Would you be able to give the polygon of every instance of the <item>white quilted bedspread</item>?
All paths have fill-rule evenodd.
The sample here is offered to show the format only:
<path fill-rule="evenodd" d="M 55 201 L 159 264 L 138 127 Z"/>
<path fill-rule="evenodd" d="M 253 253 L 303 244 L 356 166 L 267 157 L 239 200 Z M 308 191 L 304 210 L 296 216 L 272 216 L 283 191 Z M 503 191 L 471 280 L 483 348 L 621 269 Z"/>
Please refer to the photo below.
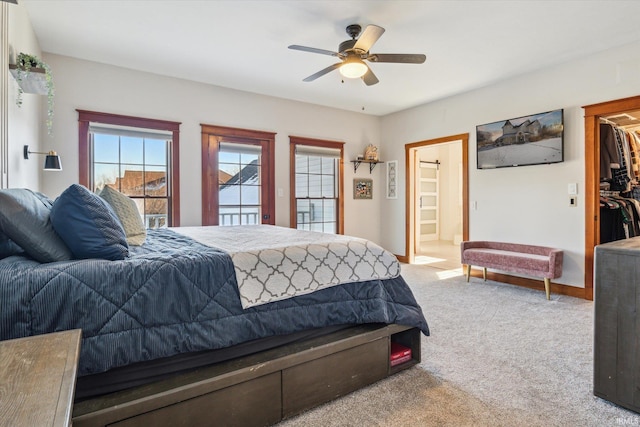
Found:
<path fill-rule="evenodd" d="M 206 245 L 222 249 L 230 254 L 234 264 L 242 305 L 246 308 L 313 292 L 320 289 L 345 283 L 398 277 L 400 273 L 400 265 L 395 256 L 374 243 L 367 240 L 348 236 L 319 233 L 267 225 L 248 225 L 227 227 L 210 226 L 206 227 L 186 227 L 172 228 L 177 232 L 192 238 Z"/>

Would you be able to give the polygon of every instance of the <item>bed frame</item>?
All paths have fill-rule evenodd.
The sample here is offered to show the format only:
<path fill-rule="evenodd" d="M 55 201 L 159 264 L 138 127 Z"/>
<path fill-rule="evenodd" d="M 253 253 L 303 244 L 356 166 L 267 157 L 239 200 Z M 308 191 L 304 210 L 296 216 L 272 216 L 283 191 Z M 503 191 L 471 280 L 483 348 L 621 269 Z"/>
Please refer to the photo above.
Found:
<path fill-rule="evenodd" d="M 73 427 L 96 426 L 140 426 L 211 425 L 223 422 L 225 426 L 268 426 L 373 383 L 419 363 L 421 359 L 419 329 L 397 325 L 358 325 L 318 338 L 314 338 L 221 363 L 151 384 L 76 403 L 73 409 Z M 412 360 L 392 367 L 390 363 L 390 342 L 397 342 L 412 349 Z"/>

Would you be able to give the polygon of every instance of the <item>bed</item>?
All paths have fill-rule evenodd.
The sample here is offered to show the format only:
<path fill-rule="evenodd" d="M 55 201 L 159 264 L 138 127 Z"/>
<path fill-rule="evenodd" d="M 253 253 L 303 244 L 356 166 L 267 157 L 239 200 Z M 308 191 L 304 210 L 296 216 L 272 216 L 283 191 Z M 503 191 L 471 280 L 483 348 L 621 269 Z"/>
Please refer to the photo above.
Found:
<path fill-rule="evenodd" d="M 103 255 L 114 259 L 78 256 L 77 242 L 102 227 L 99 241 L 90 238 L 85 251 L 104 243 L 104 230 L 115 226 L 94 219 L 87 228 L 66 209 L 74 197 L 80 199 L 71 211 L 96 204 L 88 215 L 106 215 L 100 198 L 82 188 L 74 188 L 53 201 L 35 192 L 0 190 L 0 204 L 14 208 L 10 215 L 0 211 L 0 227 L 4 234 L 5 257 L 0 261 L 0 336 L 2 340 L 79 328 L 83 329 L 74 412 L 74 425 L 127 425 L 197 423 L 223 415 L 228 425 L 268 425 L 397 372 L 388 362 L 392 340 L 413 349 L 412 365 L 420 360 L 420 334 L 430 333 L 422 312 L 400 272 L 399 264 L 390 253 L 366 240 L 298 231 L 275 226 L 199 227 L 147 230 L 141 246 L 127 245 L 125 227 L 109 243 Z M 27 217 L 37 216 L 24 229 L 53 228 L 70 249 L 63 260 L 46 261 L 28 245 L 43 245 L 29 240 L 15 231 L 16 203 Z M 126 223 L 107 205 L 108 217 Z M 58 223 L 72 220 L 68 230 Z M 41 225 L 48 209 L 51 217 Z M 5 250 L 8 243 L 19 247 Z"/>

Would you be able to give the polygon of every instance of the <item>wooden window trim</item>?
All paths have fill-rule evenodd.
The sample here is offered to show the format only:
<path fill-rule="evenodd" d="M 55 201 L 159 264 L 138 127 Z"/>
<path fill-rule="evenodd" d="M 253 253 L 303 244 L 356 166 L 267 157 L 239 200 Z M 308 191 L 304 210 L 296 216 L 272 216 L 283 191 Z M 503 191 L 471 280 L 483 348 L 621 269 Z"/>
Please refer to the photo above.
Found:
<path fill-rule="evenodd" d="M 256 145 L 260 145 L 262 149 L 262 159 L 263 171 L 261 177 L 261 183 L 263 190 L 261 204 L 262 215 L 269 215 L 267 220 L 262 219 L 262 224 L 275 225 L 275 137 L 277 133 L 204 124 L 201 124 L 201 148 L 202 170 L 202 225 L 217 225 L 219 221 L 219 205 L 218 194 L 219 190 L 218 173 L 218 148 L 221 141 L 226 141 Z"/>
<path fill-rule="evenodd" d="M 337 234 L 344 234 L 344 146 L 344 142 L 332 141 L 316 139 L 294 136 L 290 136 L 290 228 L 297 228 L 297 218 L 295 178 L 295 152 L 296 145 L 303 145 L 320 147 L 336 149 L 340 150 L 340 158 L 338 164 L 338 177 L 339 181 L 338 190 L 338 205 L 337 226 L 336 228 Z"/>
<path fill-rule="evenodd" d="M 170 179 L 168 191 L 170 198 L 168 217 L 168 224 L 173 227 L 178 227 L 180 223 L 180 184 L 179 179 L 180 175 L 179 164 L 179 129 L 181 122 L 177 122 L 98 112 L 77 109 L 79 116 L 79 183 L 89 188 L 90 182 L 89 123 L 95 123 L 152 129 L 172 132 L 172 142 L 170 148 L 170 163 L 169 167 Z"/>

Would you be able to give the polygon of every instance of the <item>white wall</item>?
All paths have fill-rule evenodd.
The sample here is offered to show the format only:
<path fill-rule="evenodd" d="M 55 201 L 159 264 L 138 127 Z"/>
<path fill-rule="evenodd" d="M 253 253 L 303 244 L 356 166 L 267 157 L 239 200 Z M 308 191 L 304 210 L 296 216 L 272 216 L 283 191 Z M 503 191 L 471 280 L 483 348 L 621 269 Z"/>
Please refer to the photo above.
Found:
<path fill-rule="evenodd" d="M 2 95 L 8 97 L 8 186 L 29 188 L 38 190 L 40 186 L 40 178 L 44 161 L 44 156 L 34 155 L 28 160 L 23 159 L 23 145 L 29 145 L 31 151 L 42 151 L 51 149 L 50 142 L 46 140 L 47 136 L 46 127 L 42 118 L 42 106 L 46 104 L 46 97 L 33 94 L 22 94 L 22 107 L 17 106 L 18 85 L 15 79 L 9 74 L 8 78 L 9 82 L 7 93 Z M 14 65 L 18 53 L 22 52 L 34 55 L 42 58 L 40 48 L 34 33 L 25 9 L 18 5 L 9 5 L 9 62 Z"/>
<path fill-rule="evenodd" d="M 10 108 L 10 186 L 36 186 L 34 176 L 42 176 L 40 190 L 54 197 L 70 184 L 78 181 L 77 108 L 168 120 L 181 121 L 181 207 L 182 225 L 200 225 L 200 123 L 229 126 L 276 132 L 276 187 L 284 189 L 284 196 L 276 200 L 276 224 L 286 226 L 289 222 L 288 135 L 345 141 L 345 233 L 372 239 L 397 254 L 405 254 L 404 144 L 469 132 L 469 197 L 479 208 L 470 212 L 470 239 L 489 239 L 555 246 L 565 250 L 564 276 L 557 282 L 582 287 L 584 278 L 584 128 L 581 106 L 640 94 L 640 42 L 631 44 L 477 90 L 380 118 L 253 94 L 53 55 L 43 55 L 55 73 L 56 97 L 53 140 L 47 140 L 43 117 L 45 105 L 42 99 L 26 99 L 21 111 Z M 560 164 L 486 170 L 476 170 L 475 125 L 551 110 L 563 107 L 565 114 L 565 161 Z M 381 146 L 381 160 L 399 160 L 399 199 L 384 199 L 384 168 L 377 167 L 370 176 L 367 168 L 361 166 L 356 176 L 374 178 L 374 200 L 353 200 L 351 187 L 354 174 L 350 160 L 361 154 L 368 143 L 380 145 L 380 141 L 393 141 Z M 62 156 L 64 172 L 44 174 L 31 169 L 41 161 L 21 159 L 23 144 L 38 145 L 40 150 L 56 149 Z M 23 8 L 12 8 L 10 39 L 15 49 L 39 52 Z M 568 206 L 567 183 L 578 183 L 578 208 Z M 38 133 L 34 123 L 32 101 L 39 105 Z"/>
<path fill-rule="evenodd" d="M 372 177 L 374 181 L 374 196 L 372 200 L 354 200 L 352 186 L 354 175 L 352 160 L 370 144 L 379 145 L 379 118 L 362 114 L 327 108 L 172 78 L 46 53 L 45 59 L 53 70 L 56 89 L 53 145 L 61 156 L 64 170 L 60 173 L 48 174 L 41 191 L 54 198 L 69 185 L 78 181 L 78 109 L 128 115 L 181 122 L 180 133 L 180 164 L 181 226 L 201 225 L 201 124 L 208 124 L 276 132 L 276 188 L 283 188 L 284 197 L 276 197 L 276 225 L 289 226 L 289 135 L 341 141 L 345 141 L 345 234 L 367 238 L 375 242 L 380 242 L 380 201 L 384 195 L 381 168 L 376 168 L 370 176 L 366 164 L 357 171 L 357 177 Z"/>
<path fill-rule="evenodd" d="M 461 142 L 451 142 L 436 145 L 426 146 L 417 150 L 417 155 L 420 160 L 433 162 L 440 161 L 439 170 L 439 239 L 446 241 L 453 241 L 456 234 L 462 234 L 462 207 L 460 204 L 460 196 L 461 192 L 459 170 L 459 165 L 462 160 L 462 146 Z"/>
<path fill-rule="evenodd" d="M 455 235 L 462 234 L 462 207 L 460 204 L 461 199 L 460 174 L 460 165 L 462 161 L 462 146 L 461 142 L 451 142 L 438 146 L 441 153 L 441 161 L 440 186 L 441 202 L 440 240 L 453 241 Z"/>
<path fill-rule="evenodd" d="M 462 236 L 462 187 L 460 169 L 462 166 L 462 142 L 452 142 L 444 144 L 442 148 L 447 150 L 447 164 L 443 166 L 443 172 L 446 174 L 441 181 L 441 191 L 444 195 L 442 203 L 446 210 L 443 213 L 441 240 L 445 240 L 453 242 L 456 236 Z"/>
<path fill-rule="evenodd" d="M 580 287 L 584 286 L 584 132 L 583 105 L 640 95 L 640 44 L 638 42 L 552 68 L 538 71 L 471 92 L 452 97 L 387 116 L 382 118 L 382 141 L 394 141 L 383 146 L 382 150 L 395 158 L 404 159 L 404 144 L 469 132 L 469 196 L 471 202 L 477 202 L 478 209 L 469 211 L 470 240 L 485 239 L 536 244 L 557 247 L 565 251 L 563 276 L 556 282 Z M 500 120 L 552 110 L 564 108 L 564 162 L 559 164 L 483 170 L 476 169 L 476 149 L 475 126 Z M 397 254 L 404 254 L 405 241 L 404 224 L 405 193 L 401 190 L 398 200 L 383 200 L 382 217 L 394 219 L 391 227 L 384 228 L 382 235 L 382 245 Z M 578 207 L 569 207 L 567 183 L 578 183 Z M 399 181 L 405 183 L 404 161 L 399 163 Z"/>

